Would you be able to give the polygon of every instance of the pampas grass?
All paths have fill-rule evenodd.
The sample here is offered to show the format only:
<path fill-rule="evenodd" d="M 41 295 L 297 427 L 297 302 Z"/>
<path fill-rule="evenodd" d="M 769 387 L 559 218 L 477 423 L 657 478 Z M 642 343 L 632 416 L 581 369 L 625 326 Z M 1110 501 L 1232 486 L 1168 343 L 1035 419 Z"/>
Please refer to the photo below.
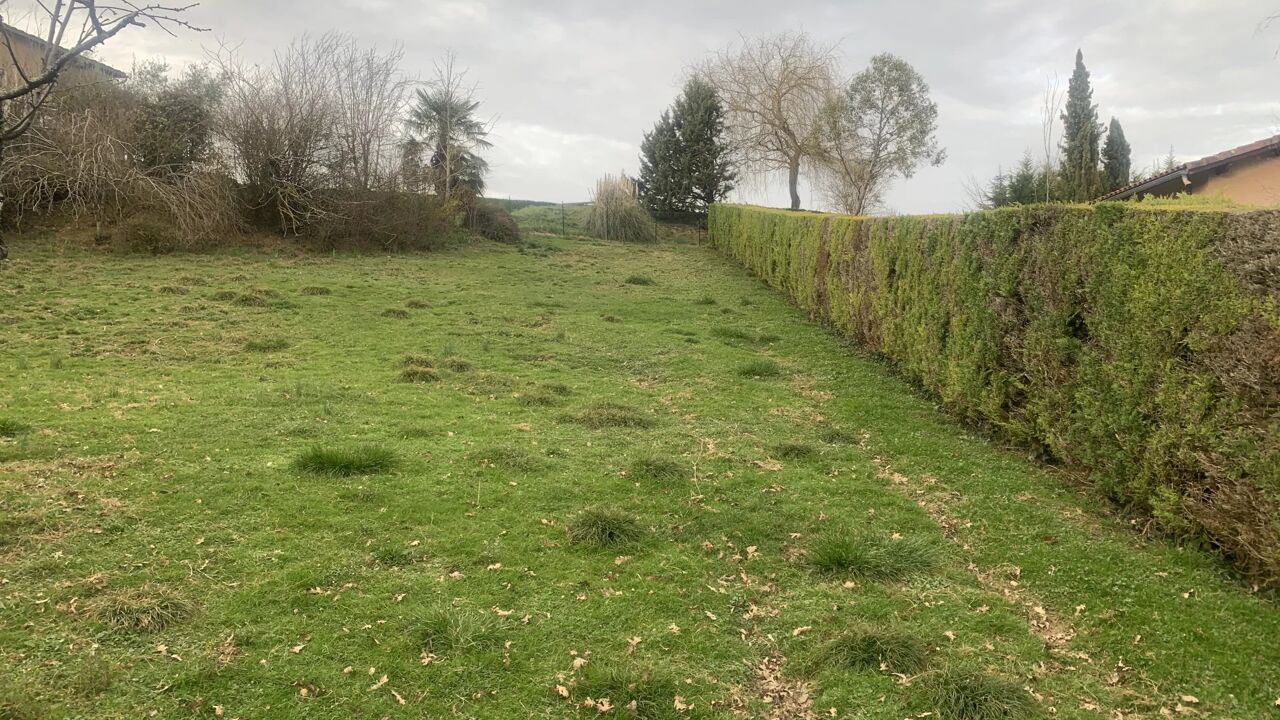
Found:
<path fill-rule="evenodd" d="M 635 183 L 624 176 L 606 175 L 597 181 L 593 196 L 593 201 L 587 224 L 588 233 L 599 238 L 629 242 L 651 242 L 655 240 L 654 222 L 647 212 L 640 206 Z"/>

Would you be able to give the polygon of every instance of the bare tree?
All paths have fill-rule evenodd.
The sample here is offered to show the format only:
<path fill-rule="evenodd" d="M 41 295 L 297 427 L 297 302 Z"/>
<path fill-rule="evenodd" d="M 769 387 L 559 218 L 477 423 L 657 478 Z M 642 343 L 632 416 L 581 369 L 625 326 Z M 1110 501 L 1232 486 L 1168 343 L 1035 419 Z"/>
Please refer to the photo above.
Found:
<path fill-rule="evenodd" d="M 344 40 L 339 34 L 327 34 L 317 38 L 303 36 L 275 54 L 272 62 L 263 66 L 244 64 L 231 49 L 221 48 L 214 58 L 228 82 L 214 123 L 234 173 L 254 194 L 254 208 L 275 217 L 283 233 L 295 232 L 308 221 L 325 213 L 316 195 L 326 184 L 337 140 L 337 110 L 333 90 L 335 81 L 332 60 Z"/>
<path fill-rule="evenodd" d="M 824 110 L 822 126 L 823 153 L 821 165 L 829 199 L 844 212 L 861 216 L 878 207 L 890 182 L 897 177 L 910 178 L 921 163 L 940 165 L 947 156 L 936 141 L 938 106 L 930 99 L 926 82 L 907 62 L 891 54 L 874 56 L 869 67 L 855 76 L 843 91 L 832 96 Z"/>
<path fill-rule="evenodd" d="M 1043 167 L 1046 179 L 1044 185 L 1044 202 L 1050 202 L 1053 198 L 1054 178 L 1057 174 L 1059 146 L 1054 137 L 1054 130 L 1059 117 L 1064 99 L 1064 94 L 1060 88 L 1060 81 L 1056 73 L 1052 78 L 1046 77 L 1046 88 L 1042 99 L 1041 116 L 1044 163 Z"/>
<path fill-rule="evenodd" d="M 404 50 L 398 46 L 383 53 L 376 48 L 361 48 L 351 37 L 343 37 L 333 55 L 333 94 L 336 129 L 336 153 L 334 170 L 340 184 L 366 192 L 387 180 L 398 163 L 399 131 L 405 110 L 410 82 L 400 70 Z"/>
<path fill-rule="evenodd" d="M 800 208 L 798 181 L 802 166 L 821 157 L 822 145 L 819 128 L 822 111 L 835 85 L 836 63 L 834 47 L 815 44 L 806 33 L 782 33 L 757 39 L 742 39 L 695 70 L 715 88 L 726 106 L 729 142 L 739 156 L 743 169 L 763 173 L 786 171 L 792 209 Z"/>
<path fill-rule="evenodd" d="M 63 72 L 79 58 L 131 27 L 141 27 L 150 23 L 171 34 L 177 29 L 201 30 L 185 19 L 182 14 L 196 5 L 135 4 L 127 0 L 117 0 L 111 5 L 100 4 L 94 0 L 52 0 L 38 3 L 37 24 L 44 28 L 45 51 L 34 69 L 24 67 L 13 44 L 13 32 L 4 21 L 5 0 L 0 0 L 0 37 L 14 69 L 15 78 L 4 78 L 4 88 L 0 90 L 0 161 L 6 144 L 22 136 L 31 126 L 40 111 L 50 99 Z M 7 248 L 0 236 L 0 261 L 7 257 Z M 0 211 L 5 199 L 0 196 Z"/>

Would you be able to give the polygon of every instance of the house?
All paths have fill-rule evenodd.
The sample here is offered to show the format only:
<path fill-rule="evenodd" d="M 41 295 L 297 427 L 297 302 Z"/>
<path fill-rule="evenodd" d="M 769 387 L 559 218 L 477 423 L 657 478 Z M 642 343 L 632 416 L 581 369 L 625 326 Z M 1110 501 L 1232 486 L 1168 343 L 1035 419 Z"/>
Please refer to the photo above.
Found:
<path fill-rule="evenodd" d="M 1169 196 L 1179 193 L 1220 195 L 1237 204 L 1251 206 L 1280 206 L 1280 134 L 1184 164 L 1171 170 L 1131 184 L 1100 197 L 1098 201 L 1121 200 L 1134 197 L 1151 196 Z"/>
<path fill-rule="evenodd" d="M 31 78 L 40 74 L 49 44 L 44 39 L 0 22 L 0 88 L 9 89 L 18 87 L 24 77 Z M 126 73 L 82 55 L 71 62 L 60 75 L 58 81 L 59 86 L 81 86 L 95 83 L 120 81 L 126 78 Z"/>

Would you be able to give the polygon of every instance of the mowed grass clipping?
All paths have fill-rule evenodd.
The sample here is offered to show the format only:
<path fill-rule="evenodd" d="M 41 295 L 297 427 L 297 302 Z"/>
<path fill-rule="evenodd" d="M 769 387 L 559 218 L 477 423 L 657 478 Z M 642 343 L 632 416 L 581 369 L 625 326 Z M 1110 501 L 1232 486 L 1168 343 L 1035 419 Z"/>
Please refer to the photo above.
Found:
<path fill-rule="evenodd" d="M 884 370 L 857 356 L 735 265 L 698 244 L 636 245 L 536 236 L 523 247 L 484 243 L 433 254 L 270 256 L 249 252 L 201 257 L 201 278 L 189 277 L 192 256 L 136 259 L 44 249 L 10 238 L 22 282 L 10 286 L 0 389 L 0 473 L 0 660 L 0 716 L 62 718 L 265 717 L 458 718 L 917 718 L 1017 716 L 1083 719 L 1127 715 L 1264 718 L 1273 711 L 1280 623 L 1273 602 L 1232 580 L 1213 556 L 1145 538 L 1045 470 L 976 437 Z M 738 374 L 753 359 L 778 363 L 782 377 Z M 287 339 L 290 347 L 261 354 L 248 341 Z M 633 274 L 658 280 L 656 287 L 625 284 Z M 156 292 L 168 284 L 192 289 L 185 296 Z"/>

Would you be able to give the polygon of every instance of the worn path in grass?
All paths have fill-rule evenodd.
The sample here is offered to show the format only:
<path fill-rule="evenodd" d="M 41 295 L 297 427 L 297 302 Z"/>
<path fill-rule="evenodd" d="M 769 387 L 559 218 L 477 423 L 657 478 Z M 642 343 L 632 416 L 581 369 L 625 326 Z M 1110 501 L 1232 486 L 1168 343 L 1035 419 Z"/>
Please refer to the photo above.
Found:
<path fill-rule="evenodd" d="M 876 363 L 860 359 L 726 259 L 694 246 L 633 247 L 541 238 L 520 250 L 489 245 L 425 256 L 305 258 L 224 255 L 157 259 L 46 253 L 21 245 L 0 273 L 0 636 L 0 717 L 647 717 L 861 717 L 1280 718 L 1280 614 L 1201 553 L 1145 540 L 1054 474 L 965 431 Z"/>

